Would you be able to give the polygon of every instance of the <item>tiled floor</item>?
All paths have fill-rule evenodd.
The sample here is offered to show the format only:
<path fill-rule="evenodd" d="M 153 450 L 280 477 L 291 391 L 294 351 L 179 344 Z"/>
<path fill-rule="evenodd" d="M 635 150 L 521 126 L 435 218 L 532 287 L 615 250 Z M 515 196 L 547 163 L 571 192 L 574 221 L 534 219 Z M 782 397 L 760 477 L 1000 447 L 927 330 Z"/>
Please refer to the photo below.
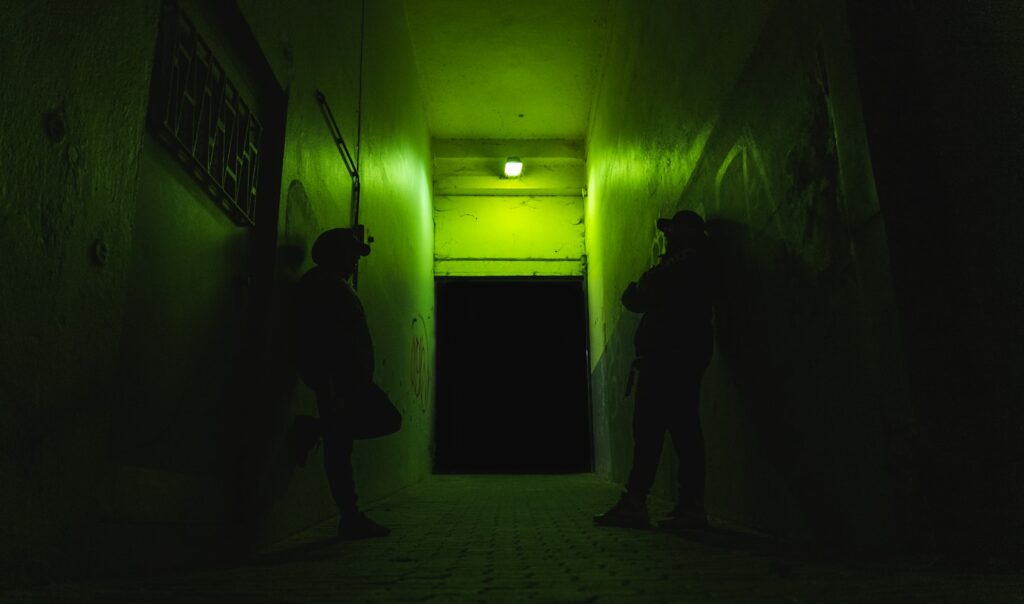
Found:
<path fill-rule="evenodd" d="M 592 475 L 566 476 L 436 476 L 372 506 L 369 515 L 394 529 L 390 538 L 352 542 L 331 541 L 337 524 L 328 521 L 239 566 L 137 579 L 85 581 L 0 594 L 0 602 L 640 602 L 748 603 L 887 602 L 1024 602 L 1024 576 L 1009 574 L 943 574 L 933 570 L 885 571 L 850 565 L 818 563 L 782 553 L 769 545 L 741 536 L 718 531 L 688 538 L 663 532 L 593 527 L 591 516 L 614 502 L 618 488 Z"/>

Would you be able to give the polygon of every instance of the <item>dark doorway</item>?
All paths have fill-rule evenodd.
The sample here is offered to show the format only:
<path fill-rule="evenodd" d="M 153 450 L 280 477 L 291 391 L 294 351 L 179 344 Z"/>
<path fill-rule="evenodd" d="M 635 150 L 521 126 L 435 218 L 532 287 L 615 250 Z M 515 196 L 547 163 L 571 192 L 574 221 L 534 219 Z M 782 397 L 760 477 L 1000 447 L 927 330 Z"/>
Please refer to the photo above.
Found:
<path fill-rule="evenodd" d="M 452 278 L 437 281 L 437 396 L 435 442 L 435 471 L 442 473 L 551 473 L 591 471 L 591 442 L 585 295 L 581 279 L 537 279 L 525 280 Z"/>

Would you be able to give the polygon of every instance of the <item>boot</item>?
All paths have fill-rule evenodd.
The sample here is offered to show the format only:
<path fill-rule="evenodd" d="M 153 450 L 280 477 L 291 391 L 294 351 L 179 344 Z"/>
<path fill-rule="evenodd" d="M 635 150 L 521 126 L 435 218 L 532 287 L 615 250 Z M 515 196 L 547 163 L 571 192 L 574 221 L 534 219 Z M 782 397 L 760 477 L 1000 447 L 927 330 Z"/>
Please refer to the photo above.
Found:
<path fill-rule="evenodd" d="M 373 521 L 363 513 L 358 511 L 354 511 L 347 513 L 342 513 L 339 523 L 338 534 L 338 538 L 344 540 L 349 540 L 384 537 L 390 535 L 390 529 Z"/>
<path fill-rule="evenodd" d="M 632 528 L 649 528 L 649 517 L 646 502 L 646 497 L 638 497 L 624 492 L 617 503 L 605 513 L 595 516 L 593 520 L 596 525 L 603 526 L 614 526 Z"/>

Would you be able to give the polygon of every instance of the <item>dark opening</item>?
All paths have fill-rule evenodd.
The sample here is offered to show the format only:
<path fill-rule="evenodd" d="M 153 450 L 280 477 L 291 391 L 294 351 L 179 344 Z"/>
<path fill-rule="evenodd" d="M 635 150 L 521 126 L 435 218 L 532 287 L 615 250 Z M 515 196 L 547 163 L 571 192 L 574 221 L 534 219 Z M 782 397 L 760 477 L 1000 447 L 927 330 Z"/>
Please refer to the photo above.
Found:
<path fill-rule="evenodd" d="M 435 471 L 442 473 L 537 473 L 586 472 L 591 470 L 591 442 L 585 298 L 581 279 L 484 280 L 451 278 L 437 281 L 437 397 L 435 439 Z"/>

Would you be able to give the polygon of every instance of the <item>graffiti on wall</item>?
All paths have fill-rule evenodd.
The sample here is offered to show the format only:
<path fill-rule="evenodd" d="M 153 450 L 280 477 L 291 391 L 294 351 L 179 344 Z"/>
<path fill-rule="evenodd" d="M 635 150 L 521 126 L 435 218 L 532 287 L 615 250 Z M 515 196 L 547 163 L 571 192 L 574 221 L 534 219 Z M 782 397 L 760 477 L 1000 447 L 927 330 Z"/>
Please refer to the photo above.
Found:
<path fill-rule="evenodd" d="M 809 281 L 846 267 L 850 261 L 849 241 L 833 119 L 827 89 L 813 79 L 806 95 L 802 123 L 785 144 L 784 153 L 764 154 L 762 148 L 773 150 L 779 148 L 779 141 L 767 141 L 763 148 L 751 128 L 745 129 L 728 149 L 717 168 L 710 172 L 714 174 L 713 191 L 714 215 L 738 221 L 746 226 L 751 241 L 772 242 L 800 273 L 790 275 L 794 281 Z"/>
<path fill-rule="evenodd" d="M 664 233 L 655 227 L 654 232 L 655 230 L 651 245 L 651 252 L 649 262 L 649 266 L 654 266 L 659 263 L 661 257 L 665 254 L 666 248 L 666 243 Z"/>
<path fill-rule="evenodd" d="M 430 352 L 428 347 L 429 343 L 425 320 L 420 315 L 412 320 L 412 337 L 409 373 L 410 377 L 410 387 L 422 413 L 426 413 L 431 389 Z"/>

